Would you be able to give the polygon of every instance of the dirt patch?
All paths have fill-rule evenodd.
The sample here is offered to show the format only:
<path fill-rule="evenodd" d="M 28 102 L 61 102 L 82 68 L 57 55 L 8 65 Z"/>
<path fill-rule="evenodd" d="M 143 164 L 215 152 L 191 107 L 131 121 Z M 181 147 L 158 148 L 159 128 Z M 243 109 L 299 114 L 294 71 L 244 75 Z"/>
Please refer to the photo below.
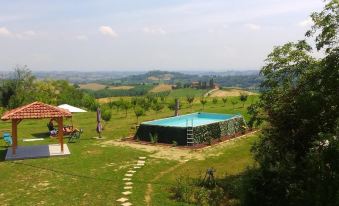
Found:
<path fill-rule="evenodd" d="M 129 141 L 113 140 L 102 142 L 102 146 L 107 146 L 111 145 L 114 146 L 129 147 L 151 153 L 150 157 L 164 159 L 175 160 L 180 162 L 184 162 L 188 160 L 194 159 L 199 160 L 203 160 L 208 157 L 214 156 L 218 156 L 222 154 L 221 150 L 239 140 L 243 138 L 246 138 L 253 135 L 256 131 L 255 131 L 238 137 L 221 142 L 218 144 L 197 149 L 192 149 L 173 147 L 166 145 L 158 145 L 142 144 L 134 142 Z"/>
<path fill-rule="evenodd" d="M 172 89 L 172 85 L 166 84 L 160 84 L 156 86 L 150 90 L 150 92 L 155 93 L 169 91 L 173 90 Z"/>
<path fill-rule="evenodd" d="M 217 90 L 211 93 L 210 96 L 211 97 L 221 97 L 236 96 L 240 96 L 241 92 L 242 93 L 249 95 L 258 95 L 255 93 L 251 92 L 240 89 L 237 89 L 236 88 L 232 89 L 218 90 Z"/>

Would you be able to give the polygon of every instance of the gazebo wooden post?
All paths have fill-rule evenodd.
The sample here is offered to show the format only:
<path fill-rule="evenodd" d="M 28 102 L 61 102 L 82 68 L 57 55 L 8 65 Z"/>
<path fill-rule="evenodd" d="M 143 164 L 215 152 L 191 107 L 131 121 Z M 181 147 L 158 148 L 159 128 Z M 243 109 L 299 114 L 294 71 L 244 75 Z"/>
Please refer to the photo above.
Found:
<path fill-rule="evenodd" d="M 16 119 L 12 119 L 12 135 L 13 141 L 12 150 L 12 154 L 14 155 L 16 154 L 17 144 L 17 126 L 19 121 L 20 123 L 20 120 Z"/>
<path fill-rule="evenodd" d="M 64 152 L 63 143 L 63 117 L 59 117 L 58 119 L 57 117 L 58 127 L 58 134 L 59 142 L 61 147 L 61 151 L 62 153 Z"/>

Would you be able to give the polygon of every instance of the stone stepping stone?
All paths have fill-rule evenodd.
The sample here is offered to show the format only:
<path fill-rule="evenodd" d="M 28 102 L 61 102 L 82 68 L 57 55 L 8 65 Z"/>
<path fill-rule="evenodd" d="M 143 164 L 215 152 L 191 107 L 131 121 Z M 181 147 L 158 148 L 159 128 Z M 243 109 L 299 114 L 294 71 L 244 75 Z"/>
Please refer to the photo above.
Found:
<path fill-rule="evenodd" d="M 125 186 L 124 189 L 127 190 L 134 188 L 131 186 Z"/>
<path fill-rule="evenodd" d="M 125 182 L 125 185 L 133 185 L 133 183 L 131 182 Z"/>
<path fill-rule="evenodd" d="M 137 166 L 144 166 L 146 164 L 144 163 L 137 163 L 136 167 Z"/>
<path fill-rule="evenodd" d="M 129 195 L 133 193 L 129 191 L 128 191 L 122 192 L 123 195 Z"/>
<path fill-rule="evenodd" d="M 123 206 L 132 206 L 132 203 L 128 202 L 121 204 Z"/>
<path fill-rule="evenodd" d="M 145 164 L 145 161 L 141 160 L 139 160 L 138 159 L 137 164 Z"/>
<path fill-rule="evenodd" d="M 125 176 L 130 177 L 134 176 L 132 175 L 134 174 L 128 173 L 126 174 L 125 175 Z"/>
<path fill-rule="evenodd" d="M 145 160 L 147 158 L 145 157 L 139 157 L 140 160 Z"/>
<path fill-rule="evenodd" d="M 129 170 L 129 171 L 126 172 L 128 173 L 133 173 L 137 172 L 133 170 Z"/>
<path fill-rule="evenodd" d="M 124 202 L 128 201 L 128 199 L 123 197 L 116 200 L 118 202 Z"/>
<path fill-rule="evenodd" d="M 123 178 L 123 181 L 131 181 L 133 179 L 129 178 Z"/>
<path fill-rule="evenodd" d="M 132 168 L 137 169 L 142 168 L 139 166 L 135 166 Z"/>

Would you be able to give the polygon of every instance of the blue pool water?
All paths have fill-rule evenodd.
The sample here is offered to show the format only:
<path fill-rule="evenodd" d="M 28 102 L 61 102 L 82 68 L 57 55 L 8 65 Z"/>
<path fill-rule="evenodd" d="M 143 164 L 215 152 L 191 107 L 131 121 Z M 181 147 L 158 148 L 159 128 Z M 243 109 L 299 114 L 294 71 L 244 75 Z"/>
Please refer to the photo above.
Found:
<path fill-rule="evenodd" d="M 183 127 L 190 126 L 191 126 L 193 122 L 193 127 L 209 124 L 230 119 L 238 115 L 223 114 L 205 113 L 191 113 L 193 114 L 182 115 L 174 117 L 166 118 L 152 121 L 144 122 L 141 124 L 151 125 L 166 126 L 179 127 Z"/>

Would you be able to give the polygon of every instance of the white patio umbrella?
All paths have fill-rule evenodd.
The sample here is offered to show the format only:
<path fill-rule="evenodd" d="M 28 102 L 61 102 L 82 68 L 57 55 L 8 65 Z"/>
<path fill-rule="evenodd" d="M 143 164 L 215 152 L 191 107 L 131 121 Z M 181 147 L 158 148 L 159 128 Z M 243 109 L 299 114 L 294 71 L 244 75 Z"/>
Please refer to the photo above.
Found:
<path fill-rule="evenodd" d="M 84 110 L 67 104 L 61 104 L 63 105 L 59 105 L 58 107 L 64 109 L 65 109 L 72 113 L 75 113 L 88 112 Z"/>

